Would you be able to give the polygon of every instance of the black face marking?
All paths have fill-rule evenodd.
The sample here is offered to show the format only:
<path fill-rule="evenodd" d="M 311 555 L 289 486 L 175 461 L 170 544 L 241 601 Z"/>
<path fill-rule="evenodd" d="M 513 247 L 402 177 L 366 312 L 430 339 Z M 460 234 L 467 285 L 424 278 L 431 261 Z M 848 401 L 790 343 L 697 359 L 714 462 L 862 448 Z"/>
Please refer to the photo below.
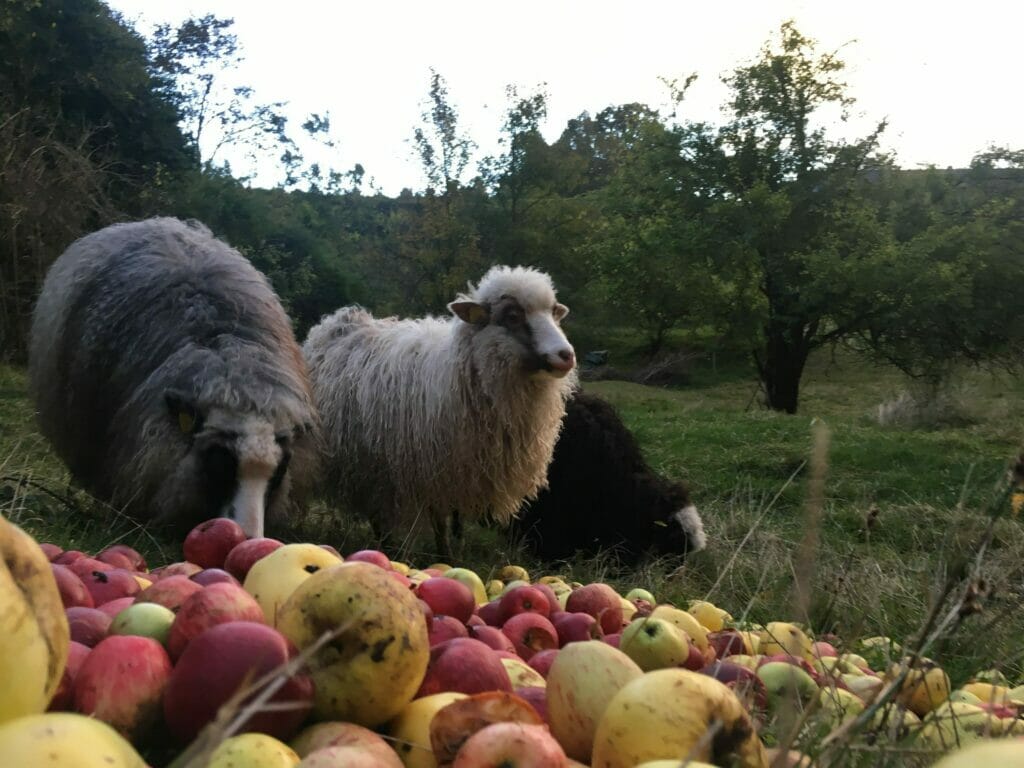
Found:
<path fill-rule="evenodd" d="M 288 467 L 291 457 L 291 451 L 284 445 L 282 445 L 282 457 L 269 481 L 265 495 L 265 507 L 269 507 L 273 495 L 280 486 L 288 469 Z"/>
<path fill-rule="evenodd" d="M 498 302 L 491 307 L 491 323 L 505 329 L 507 333 L 519 342 L 526 352 L 524 366 L 528 371 L 551 370 L 550 365 L 545 358 L 536 351 L 533 332 L 526 318 L 526 313 L 521 304 L 513 297 L 505 295 L 501 297 Z"/>
<path fill-rule="evenodd" d="M 234 452 L 223 444 L 213 444 L 200 449 L 199 461 L 206 501 L 213 515 L 219 514 L 233 497 L 237 484 L 238 461 Z"/>

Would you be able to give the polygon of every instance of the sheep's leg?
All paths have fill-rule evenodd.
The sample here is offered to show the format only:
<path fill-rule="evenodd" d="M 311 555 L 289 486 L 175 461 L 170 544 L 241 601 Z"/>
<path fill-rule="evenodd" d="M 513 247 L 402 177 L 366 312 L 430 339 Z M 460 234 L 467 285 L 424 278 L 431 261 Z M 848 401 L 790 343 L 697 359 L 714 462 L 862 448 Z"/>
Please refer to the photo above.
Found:
<path fill-rule="evenodd" d="M 446 515 L 438 515 L 432 518 L 432 523 L 435 539 L 435 545 L 438 557 L 445 562 L 451 562 L 452 555 L 448 524 Z"/>

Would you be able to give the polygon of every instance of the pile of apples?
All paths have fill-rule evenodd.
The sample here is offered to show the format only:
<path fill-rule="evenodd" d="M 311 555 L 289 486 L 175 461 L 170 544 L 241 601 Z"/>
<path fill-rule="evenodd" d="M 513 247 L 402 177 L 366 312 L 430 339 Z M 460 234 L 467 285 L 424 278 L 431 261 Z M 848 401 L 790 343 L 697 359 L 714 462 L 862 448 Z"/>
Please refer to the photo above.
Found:
<path fill-rule="evenodd" d="M 341 555 L 330 546 L 247 538 L 235 522 L 222 518 L 201 523 L 184 540 L 182 561 L 151 570 L 137 551 L 119 544 L 92 555 L 43 544 L 71 633 L 65 667 L 46 714 L 0 722 L 0 765 L 30 764 L 36 749 L 70 757 L 59 766 L 82 766 L 79 743 L 102 743 L 111 768 L 146 766 L 136 750 L 170 739 L 179 753 L 226 726 L 236 735 L 210 746 L 209 768 L 245 765 L 260 768 L 436 768 L 546 767 L 667 768 L 688 757 L 690 766 L 800 764 L 800 753 L 777 756 L 766 745 L 815 727 L 824 734 L 862 713 L 889 682 L 904 674 L 891 706 L 874 712 L 872 727 L 912 738 L 938 754 L 966 741 L 1024 734 L 1024 685 L 1015 688 L 993 671 L 953 692 L 942 669 L 928 662 L 907 671 L 899 647 L 886 637 L 862 640 L 855 653 L 837 651 L 838 637 L 813 639 L 796 623 L 741 624 L 711 602 L 693 601 L 687 610 L 663 603 L 640 587 L 622 596 L 607 583 L 578 584 L 550 575 L 532 582 L 524 568 L 506 565 L 487 583 L 471 570 L 440 563 L 419 570 L 372 549 Z"/>

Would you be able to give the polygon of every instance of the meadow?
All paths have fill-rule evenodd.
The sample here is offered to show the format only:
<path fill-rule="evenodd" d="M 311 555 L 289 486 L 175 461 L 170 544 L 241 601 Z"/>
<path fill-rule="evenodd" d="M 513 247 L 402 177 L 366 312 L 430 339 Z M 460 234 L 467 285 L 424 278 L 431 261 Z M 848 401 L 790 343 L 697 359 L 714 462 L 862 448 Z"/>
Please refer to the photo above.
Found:
<path fill-rule="evenodd" d="M 471 527 L 457 564 L 473 568 L 484 578 L 508 562 L 582 582 L 606 580 L 623 589 L 646 586 L 660 599 L 684 605 L 692 598 L 707 598 L 745 621 L 794 620 L 847 641 L 882 634 L 907 643 L 943 605 L 964 606 L 964 590 L 973 589 L 979 596 L 950 619 L 926 650 L 950 673 L 954 687 L 980 669 L 997 668 L 1014 681 L 1023 677 L 1024 520 L 1010 515 L 1007 474 L 1024 438 L 1024 381 L 1008 374 L 963 373 L 938 408 L 911 423 L 878 423 L 878 405 L 895 402 L 889 420 L 907 410 L 897 399 L 908 385 L 898 373 L 841 351 L 815 356 L 806 375 L 799 415 L 789 416 L 761 408 L 751 374 L 740 365 L 718 369 L 698 360 L 686 384 L 660 388 L 615 380 L 589 381 L 583 385 L 615 402 L 655 469 L 687 482 L 706 523 L 711 545 L 682 564 L 655 560 L 634 571 L 618 570 L 606 557 L 543 565 L 508 545 L 497 530 Z M 34 426 L 24 370 L 0 366 L 0 510 L 42 540 L 91 552 L 119 540 L 141 549 L 154 564 L 180 559 L 180 542 L 157 536 L 76 490 Z M 367 525 L 316 505 L 309 516 L 279 537 L 332 544 L 343 552 L 375 545 Z M 429 565 L 428 535 L 410 539 L 396 556 L 422 566 Z M 810 490 L 815 481 L 825 490 L 818 499 Z"/>

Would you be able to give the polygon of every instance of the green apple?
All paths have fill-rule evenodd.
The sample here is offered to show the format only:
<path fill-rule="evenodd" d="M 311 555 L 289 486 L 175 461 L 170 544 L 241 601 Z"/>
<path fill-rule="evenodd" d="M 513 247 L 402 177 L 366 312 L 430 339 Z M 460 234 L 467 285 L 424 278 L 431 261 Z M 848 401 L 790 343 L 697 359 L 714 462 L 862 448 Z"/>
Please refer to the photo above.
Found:
<path fill-rule="evenodd" d="M 637 600 L 643 600 L 648 602 L 652 607 L 657 604 L 654 596 L 650 591 L 638 587 L 631 590 L 624 596 L 626 600 L 632 601 Z"/>
<path fill-rule="evenodd" d="M 482 605 L 489 602 L 485 585 L 479 576 L 473 571 L 466 568 L 458 567 L 450 568 L 443 573 L 446 578 L 452 578 L 457 580 L 469 587 L 477 604 Z"/>
<path fill-rule="evenodd" d="M 645 672 L 657 669 L 682 666 L 689 657 L 689 639 L 685 633 L 675 625 L 665 620 L 651 617 L 645 617 L 634 620 L 623 630 L 619 647 L 628 656 Z"/>
<path fill-rule="evenodd" d="M 175 618 L 175 613 L 162 605 L 147 602 L 133 604 L 127 607 L 115 616 L 110 625 L 109 634 L 116 635 L 134 635 L 152 638 L 165 645 L 172 625 Z"/>

